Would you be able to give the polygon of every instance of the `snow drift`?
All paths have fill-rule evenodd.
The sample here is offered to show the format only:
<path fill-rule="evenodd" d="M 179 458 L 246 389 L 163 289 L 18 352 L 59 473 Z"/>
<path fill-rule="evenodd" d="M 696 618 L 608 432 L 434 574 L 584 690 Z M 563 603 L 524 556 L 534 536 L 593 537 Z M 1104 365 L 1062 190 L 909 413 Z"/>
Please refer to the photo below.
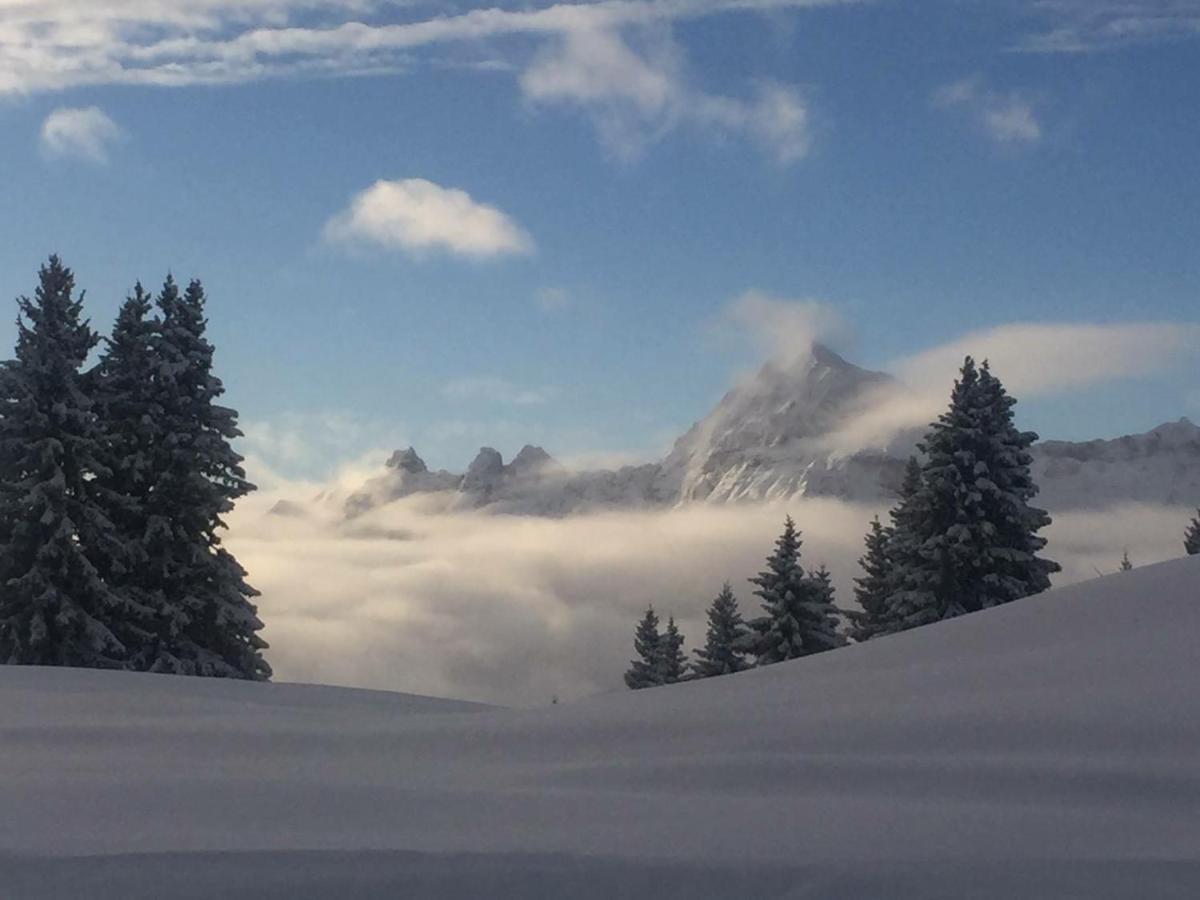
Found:
<path fill-rule="evenodd" d="M 522 712 L 366 691 L 68 670 L 0 668 L 0 893 L 9 898 L 292 897 L 826 897 L 1193 896 L 1200 881 L 1200 644 L 1200 558 L 1188 558 L 1104 578 L 872 643 L 733 676 Z"/>

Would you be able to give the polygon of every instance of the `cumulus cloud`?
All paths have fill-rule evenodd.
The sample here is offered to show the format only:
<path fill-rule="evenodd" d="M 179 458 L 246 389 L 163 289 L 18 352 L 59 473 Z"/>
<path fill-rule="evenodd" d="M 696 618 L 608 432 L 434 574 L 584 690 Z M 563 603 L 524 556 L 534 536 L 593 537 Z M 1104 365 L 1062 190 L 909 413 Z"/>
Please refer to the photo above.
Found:
<path fill-rule="evenodd" d="M 958 108 L 970 115 L 985 134 L 998 143 L 1007 145 L 1034 144 L 1041 141 L 1043 130 L 1031 100 L 1016 92 L 1001 93 L 985 88 L 978 79 L 970 78 L 940 87 L 933 95 L 933 105 L 944 108 Z"/>
<path fill-rule="evenodd" d="M 671 36 L 676 22 L 716 15 L 840 5 L 855 0 L 603 0 L 514 9 L 495 7 L 395 21 L 412 9 L 384 0 L 120 0 L 106 3 L 80 3 L 75 0 L 22 0 L 0 18 L 0 93 L 48 91 L 103 84 L 149 84 L 171 86 L 238 83 L 275 77 L 336 76 L 403 72 L 424 65 L 446 65 L 446 50 L 465 50 L 469 68 L 477 67 L 481 54 L 487 71 L 513 71 L 524 96 L 533 103 L 577 106 L 589 113 L 609 147 L 628 156 L 681 122 L 708 130 L 746 135 L 784 164 L 804 157 L 809 145 L 809 112 L 803 94 L 792 86 L 765 83 L 743 97 L 709 95 L 688 84 L 685 57 Z"/>
<path fill-rule="evenodd" d="M 92 106 L 83 108 L 60 107 L 52 111 L 43 123 L 40 134 L 41 143 L 45 151 L 52 156 L 78 159 L 101 164 L 108 162 L 110 149 L 123 137 L 123 130 L 99 107 Z"/>
<path fill-rule="evenodd" d="M 549 387 L 528 388 L 518 385 L 506 379 L 493 376 L 478 376 L 455 379 L 443 386 L 442 392 L 447 398 L 462 401 L 478 400 L 509 405 L 528 406 L 545 404 L 557 395 L 557 389 Z"/>
<path fill-rule="evenodd" d="M 533 240 L 515 221 L 499 209 L 476 201 L 466 191 L 443 187 L 428 180 L 415 178 L 393 181 L 381 180 L 352 198 L 349 207 L 336 215 L 326 225 L 324 233 L 327 240 L 337 244 L 397 250 L 421 257 L 435 250 L 477 260 L 533 253 L 535 246 Z"/>

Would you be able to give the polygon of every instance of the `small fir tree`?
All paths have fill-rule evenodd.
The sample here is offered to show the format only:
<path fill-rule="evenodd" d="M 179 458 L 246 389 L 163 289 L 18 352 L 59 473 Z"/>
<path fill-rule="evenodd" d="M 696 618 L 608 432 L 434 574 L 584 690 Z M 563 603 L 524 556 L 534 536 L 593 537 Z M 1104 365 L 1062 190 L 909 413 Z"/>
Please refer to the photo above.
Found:
<path fill-rule="evenodd" d="M 1185 533 L 1184 547 L 1187 555 L 1200 555 L 1200 511 L 1199 509 L 1196 516 L 1190 523 Z"/>
<path fill-rule="evenodd" d="M 663 684 L 660 664 L 662 636 L 659 631 L 659 619 L 652 606 L 649 606 L 635 629 L 634 648 L 638 658 L 632 661 L 624 676 L 625 684 L 631 689 L 640 689 Z"/>
<path fill-rule="evenodd" d="M 806 654 L 801 627 L 799 607 L 808 597 L 810 585 L 800 564 L 801 539 L 792 518 L 788 516 L 782 533 L 776 541 L 775 550 L 766 560 L 766 569 L 750 580 L 756 587 L 754 594 L 761 599 L 765 615 L 752 621 L 750 626 L 756 634 L 755 649 L 758 665 L 766 665 L 800 657 Z"/>
<path fill-rule="evenodd" d="M 838 632 L 838 612 L 832 601 L 832 585 L 827 571 L 822 568 L 815 577 L 807 577 L 800 563 L 801 537 L 789 515 L 785 521 L 784 531 L 776 542 L 776 549 L 767 560 L 767 569 L 751 580 L 758 588 L 754 593 L 762 599 L 766 615 L 750 623 L 755 635 L 755 647 L 758 664 L 764 665 L 800 657 L 845 645 L 845 637 Z"/>
<path fill-rule="evenodd" d="M 684 678 L 687 670 L 687 657 L 683 650 L 684 639 L 675 622 L 674 618 L 670 615 L 667 626 L 658 647 L 659 652 L 658 661 L 661 683 L 666 684 L 675 684 Z"/>
<path fill-rule="evenodd" d="M 745 651 L 750 633 L 743 620 L 730 584 L 726 582 L 710 606 L 707 614 L 708 624 L 705 645 L 695 651 L 696 658 L 691 664 L 692 672 L 697 679 L 735 673 L 749 668 L 751 664 L 746 658 Z"/>
<path fill-rule="evenodd" d="M 840 619 L 840 611 L 835 604 L 835 591 L 830 573 L 826 566 L 822 563 L 810 579 L 809 599 L 801 606 L 804 644 L 808 653 L 813 653 L 845 646 L 848 639 L 839 631 Z"/>
<path fill-rule="evenodd" d="M 3 366 L 0 426 L 0 492 L 0 661 L 18 664 L 116 668 L 124 665 L 128 652 L 126 642 L 146 612 L 108 587 L 102 569 L 128 565 L 127 557 L 99 501 L 96 479 L 107 474 L 103 460 L 104 433 L 80 369 L 99 339 L 82 316 L 83 297 L 74 298 L 74 276 L 56 255 L 39 272 L 40 283 L 33 299 L 19 298 L 17 357 Z"/>
<path fill-rule="evenodd" d="M 856 641 L 862 642 L 887 631 L 886 611 L 892 571 L 892 565 L 889 555 L 889 543 L 892 538 L 891 531 L 883 526 L 876 515 L 864 540 L 866 551 L 858 562 L 864 573 L 855 579 L 855 597 L 861 609 L 846 612 L 850 623 L 849 635 Z"/>

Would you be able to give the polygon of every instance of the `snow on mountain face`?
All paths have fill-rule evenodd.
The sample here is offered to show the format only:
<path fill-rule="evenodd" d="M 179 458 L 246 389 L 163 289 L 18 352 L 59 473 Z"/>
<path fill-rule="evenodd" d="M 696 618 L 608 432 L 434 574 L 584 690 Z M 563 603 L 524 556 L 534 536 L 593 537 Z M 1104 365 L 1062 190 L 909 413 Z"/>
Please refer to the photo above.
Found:
<path fill-rule="evenodd" d="M 863 502 L 889 502 L 923 429 L 902 431 L 879 443 L 846 438 L 848 426 L 904 388 L 890 376 L 858 367 L 817 343 L 809 352 L 787 363 L 769 362 L 756 375 L 731 390 L 708 415 L 679 438 L 663 461 L 612 471 L 569 472 L 539 447 L 526 446 L 507 466 L 495 449 L 483 447 L 465 475 L 430 471 L 412 448 L 393 454 L 385 474 L 367 483 L 345 503 L 346 515 L 354 516 L 391 501 L 418 493 L 443 493 L 447 509 L 485 509 L 500 513 L 558 516 L 589 509 L 667 506 L 693 502 L 719 503 L 821 496 Z M 1034 475 L 1042 490 L 1039 503 L 1052 511 L 1103 506 L 1121 502 L 1200 506 L 1200 427 L 1183 418 L 1141 435 L 1079 443 L 1051 441 L 1033 447 Z"/>
<path fill-rule="evenodd" d="M 750 380 L 728 392 L 711 414 L 681 437 L 663 463 L 664 477 L 680 502 L 777 499 L 800 495 L 830 495 L 850 499 L 875 499 L 886 485 L 898 483 L 900 463 L 880 448 L 858 448 L 848 451 L 829 447 L 828 437 L 868 408 L 883 390 L 897 384 L 889 375 L 857 368 L 818 343 L 809 353 L 787 364 L 768 363 Z"/>
<path fill-rule="evenodd" d="M 1107 440 L 1080 442 L 1047 441 L 1034 446 L 1034 476 L 1042 488 L 1040 502 L 1051 509 L 1100 507 L 1119 500 L 1182 506 L 1200 506 L 1200 427 L 1184 417 L 1176 422 L 1165 424 L 1146 433 Z"/>

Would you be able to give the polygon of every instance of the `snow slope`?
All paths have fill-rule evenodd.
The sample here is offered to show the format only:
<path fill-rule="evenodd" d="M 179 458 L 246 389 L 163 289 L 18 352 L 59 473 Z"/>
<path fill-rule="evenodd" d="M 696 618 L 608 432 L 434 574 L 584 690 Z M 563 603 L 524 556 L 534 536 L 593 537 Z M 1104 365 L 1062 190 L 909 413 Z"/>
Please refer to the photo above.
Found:
<path fill-rule="evenodd" d="M 46 669 L 0 668 L 0 896 L 13 900 L 67 897 L 441 898 L 1019 897 L 1195 897 L 1200 881 L 1200 557 L 1124 573 L 880 641 L 734 676 L 523 712 L 380 693 L 288 685 L 235 684 L 157 676 Z"/>

